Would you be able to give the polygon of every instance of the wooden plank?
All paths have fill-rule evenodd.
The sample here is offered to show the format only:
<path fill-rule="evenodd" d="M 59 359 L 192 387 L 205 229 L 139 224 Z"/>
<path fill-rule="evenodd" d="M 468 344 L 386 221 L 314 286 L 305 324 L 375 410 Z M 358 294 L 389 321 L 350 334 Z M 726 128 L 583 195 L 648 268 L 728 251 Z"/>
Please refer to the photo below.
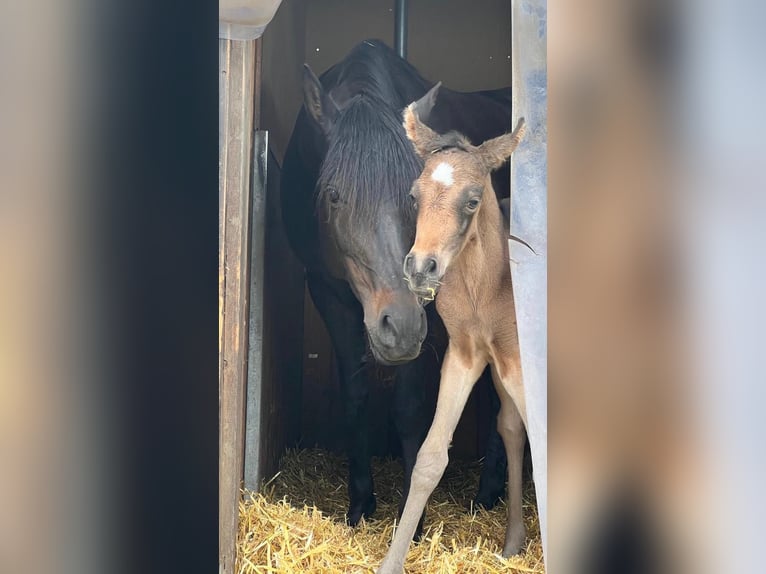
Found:
<path fill-rule="evenodd" d="M 263 46 L 262 37 L 259 37 L 255 42 L 255 54 L 254 77 L 254 91 L 253 100 L 254 104 L 253 113 L 253 124 L 255 129 L 261 129 L 261 103 L 262 81 L 262 64 Z"/>
<path fill-rule="evenodd" d="M 219 442 L 219 573 L 232 574 L 235 568 L 238 507 L 243 466 L 244 387 L 246 367 L 248 298 L 248 270 L 250 183 L 250 171 L 253 125 L 254 42 L 219 40 L 220 105 L 222 112 L 219 140 L 219 203 L 223 221 L 219 225 L 219 237 L 222 241 L 219 246 L 219 356 L 219 399 L 220 419 Z"/>
<path fill-rule="evenodd" d="M 279 461 L 285 447 L 297 443 L 300 436 L 300 420 L 303 338 L 304 268 L 292 251 L 283 226 L 281 214 L 281 172 L 274 156 L 269 155 L 266 214 L 264 307 L 263 374 L 262 404 L 263 420 L 260 439 L 260 475 L 262 479 L 271 478 L 277 470 Z"/>
<path fill-rule="evenodd" d="M 344 447 L 343 436 L 343 411 L 340 399 L 340 390 L 334 366 L 335 362 L 334 352 L 329 334 L 306 288 L 304 296 L 303 379 L 301 430 L 302 445 L 308 447 L 318 446 L 333 451 L 342 451 Z"/>

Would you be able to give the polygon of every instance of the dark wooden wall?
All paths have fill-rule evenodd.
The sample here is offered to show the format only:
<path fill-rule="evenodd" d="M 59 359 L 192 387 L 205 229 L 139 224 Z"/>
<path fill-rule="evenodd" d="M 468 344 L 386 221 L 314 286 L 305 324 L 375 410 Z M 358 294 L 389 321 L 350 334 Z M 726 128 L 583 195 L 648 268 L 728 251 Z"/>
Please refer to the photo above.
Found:
<path fill-rule="evenodd" d="M 304 274 L 303 267 L 291 251 L 282 226 L 280 191 L 281 171 L 273 153 L 269 153 L 267 192 L 263 313 L 263 361 L 262 366 L 263 388 L 261 414 L 263 421 L 261 443 L 261 477 L 268 479 L 278 470 L 278 462 L 285 447 L 296 444 L 300 437 L 300 407 L 301 403 L 303 340 L 303 302 Z"/>

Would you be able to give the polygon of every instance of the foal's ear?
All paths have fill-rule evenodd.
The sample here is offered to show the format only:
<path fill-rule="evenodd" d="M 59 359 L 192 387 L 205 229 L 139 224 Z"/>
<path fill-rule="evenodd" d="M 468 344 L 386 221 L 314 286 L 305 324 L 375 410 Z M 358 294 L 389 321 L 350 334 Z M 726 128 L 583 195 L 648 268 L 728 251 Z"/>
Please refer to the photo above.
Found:
<path fill-rule="evenodd" d="M 404 119 L 403 125 L 408 138 L 412 143 L 417 154 L 423 159 L 438 147 L 437 142 L 438 134 L 421 122 L 414 110 L 414 103 L 408 106 L 404 111 L 403 115 Z"/>
<path fill-rule="evenodd" d="M 413 144 L 418 155 L 424 157 L 435 150 L 438 134 L 429 128 L 424 122 L 428 121 L 441 85 L 441 81 L 434 86 L 422 97 L 418 100 L 412 103 L 405 109 L 403 114 L 404 120 L 403 124 L 408 138 Z"/>
<path fill-rule="evenodd" d="M 403 124 L 407 137 L 412 143 L 418 155 L 423 158 L 438 149 L 438 145 L 439 135 L 419 120 L 417 113 L 414 110 L 414 103 L 405 108 L 403 114 L 404 120 Z"/>
<path fill-rule="evenodd" d="M 304 104 L 309 115 L 322 129 L 325 133 L 329 132 L 338 112 L 337 106 L 328 93 L 326 93 L 320 81 L 307 64 L 304 64 L 303 77 Z"/>
<path fill-rule="evenodd" d="M 520 118 L 515 129 L 512 133 L 502 135 L 486 141 L 478 147 L 478 151 L 482 156 L 484 161 L 491 170 L 499 169 L 511 155 L 518 146 L 525 133 L 526 129 L 524 118 Z"/>

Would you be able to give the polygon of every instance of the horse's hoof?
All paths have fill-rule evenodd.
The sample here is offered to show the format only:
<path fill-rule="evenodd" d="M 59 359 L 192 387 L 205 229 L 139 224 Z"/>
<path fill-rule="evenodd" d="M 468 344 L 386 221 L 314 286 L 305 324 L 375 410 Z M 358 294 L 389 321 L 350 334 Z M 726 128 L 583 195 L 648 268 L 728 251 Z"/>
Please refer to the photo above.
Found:
<path fill-rule="evenodd" d="M 473 502 L 474 509 L 479 509 L 492 510 L 503 498 L 504 493 L 503 489 L 492 491 L 487 489 L 478 492 Z"/>
<path fill-rule="evenodd" d="M 349 507 L 349 509 L 346 515 L 346 523 L 352 527 L 356 527 L 363 516 L 367 519 L 373 515 L 376 509 L 376 500 L 374 495 L 371 495 L 364 503 L 352 503 Z"/>
<path fill-rule="evenodd" d="M 526 538 L 526 530 L 523 526 L 520 528 L 514 528 L 511 532 L 507 534 L 502 555 L 505 558 L 516 555 L 521 553 L 525 546 Z"/>
<path fill-rule="evenodd" d="M 487 474 L 483 476 L 480 482 L 479 489 L 473 501 L 474 508 L 482 508 L 486 510 L 491 510 L 502 500 L 505 494 L 505 476 L 501 479 L 496 480 Z"/>

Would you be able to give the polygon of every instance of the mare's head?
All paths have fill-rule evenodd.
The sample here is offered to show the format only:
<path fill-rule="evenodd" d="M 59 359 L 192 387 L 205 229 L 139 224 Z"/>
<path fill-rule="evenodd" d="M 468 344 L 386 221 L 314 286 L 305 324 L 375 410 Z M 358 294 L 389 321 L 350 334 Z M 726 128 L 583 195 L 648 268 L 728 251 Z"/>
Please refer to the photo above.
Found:
<path fill-rule="evenodd" d="M 412 200 L 417 209 L 417 225 L 414 245 L 404 260 L 404 274 L 412 291 L 427 300 L 433 299 L 450 264 L 461 252 L 469 239 L 477 234 L 477 223 L 484 201 L 496 202 L 490 173 L 502 166 L 518 145 L 525 131 L 523 117 L 513 132 L 487 141 L 478 146 L 471 145 L 467 138 L 456 132 L 437 134 L 423 123 L 432 109 L 439 88 L 438 84 L 421 99 L 409 105 L 404 112 L 404 127 L 417 152 L 424 161 L 423 171 L 411 187 Z"/>
<path fill-rule="evenodd" d="M 345 279 L 362 305 L 370 346 L 376 360 L 385 364 L 394 364 L 411 360 L 418 356 L 427 332 L 426 316 L 418 297 L 409 291 L 401 273 L 401 264 L 414 237 L 415 216 L 408 197 L 410 185 L 420 171 L 421 163 L 402 129 L 399 110 L 375 92 L 374 88 L 345 97 L 339 93 L 340 106 L 306 65 L 304 72 L 304 104 L 309 115 L 321 129 L 327 145 L 317 184 L 317 210 L 319 215 L 321 248 L 325 262 L 334 275 Z"/>

